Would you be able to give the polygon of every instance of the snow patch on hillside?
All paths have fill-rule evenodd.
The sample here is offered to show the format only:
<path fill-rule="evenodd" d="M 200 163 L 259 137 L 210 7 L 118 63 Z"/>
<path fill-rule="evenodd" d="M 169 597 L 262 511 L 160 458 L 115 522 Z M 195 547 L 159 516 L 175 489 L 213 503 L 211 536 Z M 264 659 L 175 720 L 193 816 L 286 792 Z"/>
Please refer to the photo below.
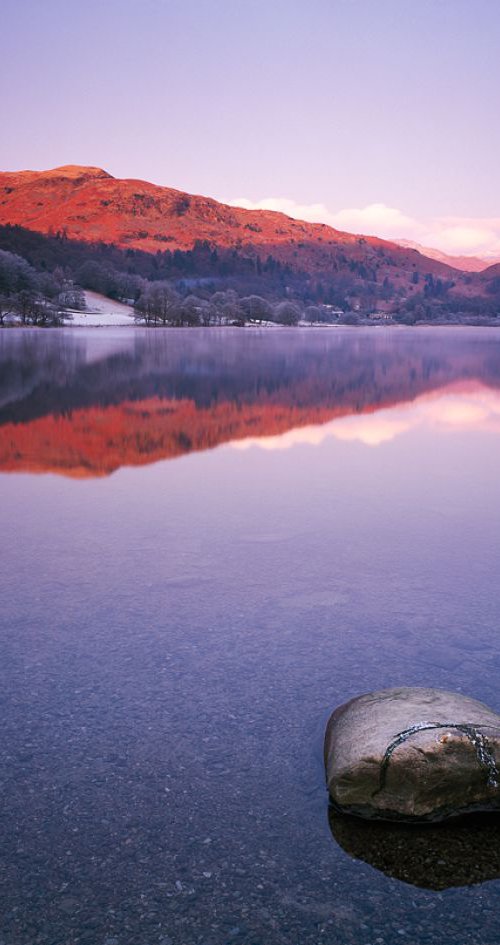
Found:
<path fill-rule="evenodd" d="M 84 292 L 87 309 L 83 312 L 73 311 L 66 324 L 79 327 L 115 327 L 130 326 L 134 324 L 134 312 L 132 306 L 108 298 L 88 289 Z"/>

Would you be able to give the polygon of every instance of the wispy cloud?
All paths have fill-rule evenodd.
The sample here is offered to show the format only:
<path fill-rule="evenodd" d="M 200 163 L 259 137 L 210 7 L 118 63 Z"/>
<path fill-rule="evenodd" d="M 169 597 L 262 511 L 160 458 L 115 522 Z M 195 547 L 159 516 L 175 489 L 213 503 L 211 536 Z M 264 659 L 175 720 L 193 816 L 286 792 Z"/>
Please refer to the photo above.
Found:
<path fill-rule="evenodd" d="M 473 218 L 456 216 L 438 217 L 427 220 L 422 220 L 409 216 L 399 209 L 380 202 L 361 207 L 351 207 L 332 212 L 323 203 L 301 204 L 287 197 L 271 197 L 256 201 L 240 197 L 228 201 L 231 205 L 252 209 L 275 210 L 304 221 L 324 223 L 348 232 L 379 236 L 385 239 L 406 239 L 452 254 L 476 255 L 486 258 L 500 257 L 500 217 Z"/>

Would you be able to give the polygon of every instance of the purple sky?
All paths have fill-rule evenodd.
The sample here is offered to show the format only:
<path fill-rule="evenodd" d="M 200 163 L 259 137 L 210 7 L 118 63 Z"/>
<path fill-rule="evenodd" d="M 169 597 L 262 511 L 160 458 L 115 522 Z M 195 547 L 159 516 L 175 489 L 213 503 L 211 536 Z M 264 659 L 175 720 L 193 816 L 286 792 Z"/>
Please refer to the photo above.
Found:
<path fill-rule="evenodd" d="M 258 204 L 263 200 L 309 219 L 323 219 L 341 228 L 412 238 L 451 250 L 500 254 L 500 211 L 497 182 L 500 145 L 500 2 L 494 0 L 179 0 L 2 0 L 2 76 L 0 162 L 1 169 L 46 168 L 66 163 L 98 164 L 117 176 L 137 177 L 226 200 Z"/>

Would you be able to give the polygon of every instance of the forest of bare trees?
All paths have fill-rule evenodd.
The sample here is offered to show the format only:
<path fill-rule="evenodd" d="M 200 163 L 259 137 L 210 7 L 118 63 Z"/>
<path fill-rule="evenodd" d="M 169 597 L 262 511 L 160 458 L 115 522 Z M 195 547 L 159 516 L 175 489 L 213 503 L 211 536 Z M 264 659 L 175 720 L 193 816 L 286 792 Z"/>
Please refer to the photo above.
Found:
<path fill-rule="evenodd" d="M 71 310 L 81 310 L 84 306 L 84 293 L 64 272 L 61 268 L 56 268 L 52 273 L 36 271 L 22 256 L 6 251 L 0 250 L 0 326 L 14 323 L 39 326 L 60 325 L 68 317 Z"/>
<path fill-rule="evenodd" d="M 165 281 L 157 281 L 143 286 L 134 307 L 136 322 L 152 327 L 156 326 L 187 327 L 202 326 L 206 327 L 223 325 L 242 326 L 249 324 L 265 325 L 270 323 L 286 326 L 295 326 L 301 321 L 309 323 L 330 322 L 337 319 L 342 313 L 329 306 L 313 306 L 290 300 L 271 301 L 261 296 L 254 294 L 240 296 L 234 289 L 220 290 L 204 297 L 193 294 L 183 295 L 174 289 L 171 284 Z"/>

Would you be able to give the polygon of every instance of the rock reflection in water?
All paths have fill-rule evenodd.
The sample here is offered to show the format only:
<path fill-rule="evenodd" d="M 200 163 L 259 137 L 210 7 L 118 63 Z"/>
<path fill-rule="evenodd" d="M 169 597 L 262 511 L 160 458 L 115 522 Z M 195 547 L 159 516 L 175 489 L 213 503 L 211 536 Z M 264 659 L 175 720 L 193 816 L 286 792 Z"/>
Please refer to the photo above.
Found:
<path fill-rule="evenodd" d="M 500 814 L 476 814 L 439 824 L 414 825 L 373 822 L 343 815 L 330 808 L 328 815 L 330 828 L 334 839 L 350 856 L 363 861 L 389 876 L 415 886 L 438 891 L 452 887 L 472 885 L 500 878 Z"/>

